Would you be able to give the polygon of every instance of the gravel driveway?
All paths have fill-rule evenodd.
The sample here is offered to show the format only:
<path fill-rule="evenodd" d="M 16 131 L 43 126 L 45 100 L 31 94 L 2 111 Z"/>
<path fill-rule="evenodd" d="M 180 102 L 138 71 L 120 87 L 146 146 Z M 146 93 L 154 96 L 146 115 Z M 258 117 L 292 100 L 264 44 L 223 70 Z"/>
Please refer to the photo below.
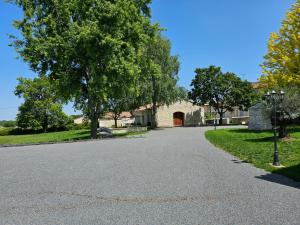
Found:
<path fill-rule="evenodd" d="M 204 133 L 208 128 L 176 128 L 153 131 L 141 138 L 115 139 L 67 144 L 41 145 L 37 146 L 0 148 L 0 224 L 10 225 L 25 224 L 47 225 L 62 224 L 68 224 L 72 225 L 83 224 L 143 225 L 178 224 L 205 225 L 209 224 L 220 225 L 277 225 L 300 224 L 300 184 L 281 176 L 269 174 L 248 164 L 240 162 L 230 155 L 214 147 L 205 140 Z"/>

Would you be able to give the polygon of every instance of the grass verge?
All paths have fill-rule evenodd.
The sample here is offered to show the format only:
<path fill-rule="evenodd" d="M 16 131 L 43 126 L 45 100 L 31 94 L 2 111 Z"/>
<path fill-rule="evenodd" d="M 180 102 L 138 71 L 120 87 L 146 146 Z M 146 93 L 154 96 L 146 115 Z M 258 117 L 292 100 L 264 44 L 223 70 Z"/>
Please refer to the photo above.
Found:
<path fill-rule="evenodd" d="M 254 164 L 256 167 L 264 169 L 268 171 L 284 175 L 300 182 L 300 128 L 291 128 L 289 131 L 291 138 L 284 140 L 278 142 L 279 156 L 280 163 L 285 167 L 283 168 L 275 168 L 269 164 L 273 162 L 273 153 L 274 149 L 273 144 L 273 134 L 271 131 L 257 132 L 250 131 L 247 129 L 223 129 L 215 131 L 214 130 L 210 130 L 205 133 L 206 138 L 213 144 L 218 147 L 247 162 Z"/>
<path fill-rule="evenodd" d="M 72 130 L 68 131 L 55 132 L 45 133 L 34 134 L 22 135 L 12 135 L 0 136 L 0 145 L 16 145 L 31 144 L 52 143 L 68 141 L 86 140 L 90 139 L 90 131 L 88 130 Z M 128 137 L 137 136 L 147 133 L 145 132 L 132 132 L 128 133 L 116 134 L 112 135 L 115 137 Z"/>

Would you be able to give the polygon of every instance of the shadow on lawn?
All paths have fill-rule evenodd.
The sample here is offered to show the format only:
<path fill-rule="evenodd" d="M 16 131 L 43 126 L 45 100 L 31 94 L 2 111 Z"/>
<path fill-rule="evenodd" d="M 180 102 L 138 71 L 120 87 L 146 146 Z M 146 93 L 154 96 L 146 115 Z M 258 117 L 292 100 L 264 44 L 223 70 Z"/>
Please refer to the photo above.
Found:
<path fill-rule="evenodd" d="M 88 129 L 87 131 L 83 131 L 76 133 L 82 135 L 86 135 L 90 134 L 90 131 Z"/>
<path fill-rule="evenodd" d="M 267 131 L 255 131 L 249 130 L 246 128 L 242 128 L 244 129 L 229 129 L 228 132 L 233 133 L 245 134 L 249 134 L 253 133 L 257 134 L 265 132 L 269 132 Z"/>
<path fill-rule="evenodd" d="M 256 178 L 284 185 L 300 189 L 300 164 L 294 166 L 278 169 L 273 173 L 259 176 L 256 176 Z M 279 176 L 278 174 L 286 176 L 287 177 Z M 292 178 L 290 179 L 286 178 L 288 177 Z"/>
<path fill-rule="evenodd" d="M 254 143 L 261 142 L 273 142 L 274 141 L 274 137 L 272 136 L 270 137 L 256 138 L 246 139 L 243 141 L 252 142 L 256 142 Z"/>
<path fill-rule="evenodd" d="M 227 131 L 231 133 L 248 134 L 253 134 L 266 133 L 270 133 L 270 135 L 273 135 L 273 130 L 268 130 L 256 131 L 250 130 L 246 128 L 242 128 L 244 129 L 230 129 Z M 288 134 L 297 133 L 299 133 L 300 131 L 300 126 L 290 126 L 292 127 L 288 127 Z"/>

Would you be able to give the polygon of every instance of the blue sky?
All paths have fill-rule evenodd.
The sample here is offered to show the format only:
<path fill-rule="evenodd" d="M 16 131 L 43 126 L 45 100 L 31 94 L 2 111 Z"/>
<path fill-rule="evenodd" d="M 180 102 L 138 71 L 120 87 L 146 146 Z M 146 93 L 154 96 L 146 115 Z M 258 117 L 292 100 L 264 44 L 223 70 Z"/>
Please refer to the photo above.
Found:
<path fill-rule="evenodd" d="M 296 0 L 183 0 L 153 0 L 152 9 L 153 21 L 158 22 L 167 30 L 164 35 L 171 40 L 173 46 L 172 50 L 173 54 L 179 55 L 181 65 L 179 85 L 189 88 L 190 83 L 194 76 L 194 70 L 198 67 L 206 67 L 210 65 L 222 66 L 223 71 L 233 72 L 237 74 L 242 78 L 251 81 L 256 81 L 261 73 L 260 65 L 267 50 L 267 44 L 270 32 L 278 31 L 286 12 Z M 23 17 L 21 10 L 14 6 L 0 1 L 0 76 L 1 80 L 0 85 L 0 120 L 7 119 L 14 119 L 22 99 L 18 99 L 13 93 L 14 88 L 17 83 L 16 78 L 20 76 L 29 77 L 34 77 L 35 75 L 22 60 L 16 58 L 17 55 L 12 47 L 8 47 L 9 41 L 7 34 L 17 34 L 17 32 L 12 26 L 12 20 Z M 75 114 L 70 104 L 64 108 L 67 114 Z"/>

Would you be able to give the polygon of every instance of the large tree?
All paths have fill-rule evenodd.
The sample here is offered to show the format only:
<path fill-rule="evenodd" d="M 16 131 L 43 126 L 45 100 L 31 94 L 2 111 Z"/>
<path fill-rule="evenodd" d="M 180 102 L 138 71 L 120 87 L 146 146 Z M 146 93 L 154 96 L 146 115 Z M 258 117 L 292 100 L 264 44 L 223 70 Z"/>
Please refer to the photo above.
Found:
<path fill-rule="evenodd" d="M 162 37 L 160 32 L 157 32 L 155 36 L 148 41 L 147 47 L 143 53 L 142 66 L 142 70 L 143 76 L 140 81 L 139 85 L 140 89 L 139 96 L 140 104 L 151 104 L 151 127 L 156 129 L 157 125 L 156 117 L 158 106 L 166 104 L 170 104 L 175 101 L 182 96 L 183 90 L 177 86 L 179 67 L 179 61 L 177 56 L 171 55 L 171 45 L 170 41 Z"/>
<path fill-rule="evenodd" d="M 246 110 L 253 102 L 256 98 L 256 94 L 252 87 L 250 82 L 243 81 L 237 76 L 233 73 L 223 73 L 220 67 L 211 66 L 208 68 L 197 68 L 195 71 L 196 75 L 191 84 L 192 88 L 189 93 L 189 97 L 195 104 L 199 105 L 203 105 L 208 104 L 213 107 L 215 111 L 219 114 L 219 124 L 222 124 L 222 120 L 224 115 L 227 111 L 233 111 L 234 107 L 238 107 L 242 110 Z"/>
<path fill-rule="evenodd" d="M 286 18 L 282 23 L 282 26 L 278 33 L 272 33 L 268 45 L 268 52 L 265 56 L 265 60 L 262 66 L 263 71 L 263 75 L 260 79 L 262 86 L 271 88 L 276 87 L 284 87 L 288 85 L 296 85 L 300 88 L 300 0 L 296 0 L 298 1 L 292 6 L 291 10 L 287 13 Z"/>
<path fill-rule="evenodd" d="M 20 97 L 24 97 L 24 101 L 19 108 L 19 112 L 17 115 L 17 125 L 22 128 L 41 129 L 46 133 L 49 127 L 63 127 L 68 122 L 68 118 L 62 110 L 62 104 L 61 100 L 57 97 L 56 92 L 56 88 L 50 84 L 48 77 L 42 76 L 42 77 L 33 79 L 34 80 L 23 78 L 18 78 L 19 83 L 15 89 L 15 94 Z"/>
<path fill-rule="evenodd" d="M 14 23 L 15 27 L 21 31 L 22 38 L 16 38 L 13 44 L 20 55 L 30 66 L 36 72 L 41 75 L 45 75 L 58 82 L 61 94 L 64 98 L 74 100 L 76 109 L 81 109 L 91 122 L 91 137 L 96 139 L 98 119 L 103 112 L 103 107 L 115 85 L 110 85 L 121 81 L 127 84 L 126 88 L 131 89 L 141 74 L 139 61 L 143 47 L 156 28 L 151 25 L 149 4 L 152 0 L 34 0 L 10 0 L 23 9 L 24 17 Z"/>

